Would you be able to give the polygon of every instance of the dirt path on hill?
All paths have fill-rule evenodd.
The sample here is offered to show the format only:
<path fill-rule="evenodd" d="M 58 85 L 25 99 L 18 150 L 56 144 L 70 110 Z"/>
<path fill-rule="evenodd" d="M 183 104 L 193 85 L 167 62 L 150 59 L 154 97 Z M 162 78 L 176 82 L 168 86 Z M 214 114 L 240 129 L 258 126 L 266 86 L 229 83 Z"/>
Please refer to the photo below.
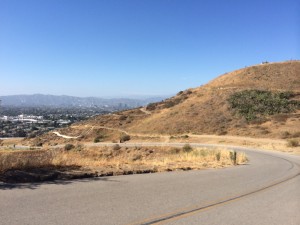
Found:
<path fill-rule="evenodd" d="M 280 144 L 285 143 L 285 140 L 272 139 L 268 138 L 261 138 L 243 137 L 237 136 L 221 135 L 223 136 L 208 134 L 210 135 L 202 134 L 187 134 L 189 137 L 194 138 L 200 138 L 219 139 L 223 139 L 231 141 L 238 140 L 249 141 L 253 141 L 267 143 L 276 143 Z M 159 137 L 165 139 L 170 139 L 170 135 L 152 134 L 132 133 L 122 129 L 114 128 L 103 126 L 91 126 L 91 127 L 87 132 L 83 132 L 80 136 L 74 137 L 61 134 L 58 132 L 52 132 L 59 136 L 63 138 L 78 138 L 83 135 L 83 134 L 87 134 L 91 132 L 94 128 L 99 128 L 103 129 L 116 131 L 129 135 L 133 136 L 146 137 Z M 78 126 L 73 126 L 70 128 L 78 128 L 82 129 L 82 127 Z"/>
<path fill-rule="evenodd" d="M 60 137 L 67 139 L 76 139 L 80 137 L 81 136 L 77 136 L 75 137 L 61 134 L 58 132 L 53 132 L 51 133 L 55 134 Z"/>
<path fill-rule="evenodd" d="M 144 112 L 145 114 L 149 115 L 153 114 L 149 111 L 148 111 L 144 108 L 140 108 L 140 111 Z"/>
<path fill-rule="evenodd" d="M 285 143 L 285 140 L 272 139 L 266 138 L 258 138 L 235 136 L 229 136 L 225 135 L 219 136 L 221 135 L 207 135 L 185 134 L 189 136 L 187 137 L 194 138 L 200 138 L 215 139 L 219 139 L 231 141 L 237 141 L 235 140 L 246 141 L 253 141 L 263 143 L 276 143 L 281 144 Z M 133 136 L 144 137 L 149 137 L 149 138 L 153 137 L 157 137 L 162 138 L 166 140 L 170 139 L 171 135 L 153 134 L 146 134 L 129 132 L 123 129 L 107 127 L 105 126 L 91 126 L 91 128 L 86 132 L 81 132 L 83 133 L 79 136 L 74 137 L 66 135 L 61 134 L 58 132 L 52 132 L 59 136 L 66 139 L 71 138 L 78 138 L 84 134 L 86 135 L 87 134 L 91 132 L 93 128 L 98 128 L 116 131 L 129 135 Z M 82 129 L 81 127 L 77 126 L 73 126 L 70 128 L 78 128 Z M 175 137 L 178 136 L 182 136 L 180 135 L 174 135 Z"/>
<path fill-rule="evenodd" d="M 273 139 L 267 138 L 255 138 L 251 137 L 231 136 L 224 135 L 220 136 L 216 135 L 205 135 L 187 134 L 173 135 L 149 134 L 145 134 L 139 133 L 129 132 L 123 129 L 114 128 L 103 126 L 85 126 L 85 129 L 89 129 L 87 131 L 83 131 L 81 135 L 74 137 L 62 134 L 55 132 L 55 134 L 63 138 L 69 139 L 74 138 L 74 139 L 78 138 L 82 135 L 85 135 L 91 132 L 94 128 L 99 128 L 116 131 L 131 136 L 133 141 L 141 141 L 146 142 L 153 141 L 153 138 L 156 138 L 158 142 L 166 143 L 179 142 L 188 143 L 192 142 L 197 143 L 208 143 L 210 144 L 217 143 L 229 145 L 236 145 L 261 148 L 271 150 L 300 154 L 300 147 L 292 148 L 287 148 L 286 144 L 288 144 L 286 140 Z M 71 127 L 83 129 L 82 127 L 76 126 Z"/>

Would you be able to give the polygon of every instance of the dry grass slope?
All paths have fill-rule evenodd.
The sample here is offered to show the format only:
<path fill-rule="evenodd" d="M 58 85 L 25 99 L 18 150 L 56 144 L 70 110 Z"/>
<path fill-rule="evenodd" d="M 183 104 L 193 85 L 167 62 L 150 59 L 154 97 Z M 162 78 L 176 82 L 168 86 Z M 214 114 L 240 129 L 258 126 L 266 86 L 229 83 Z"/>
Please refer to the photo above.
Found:
<path fill-rule="evenodd" d="M 134 132 L 170 134 L 180 134 L 184 133 L 201 134 L 217 134 L 222 135 L 226 134 L 242 136 L 263 137 L 271 137 L 280 138 L 284 132 L 295 133 L 299 131 L 300 123 L 300 115 L 299 110 L 267 116 L 265 120 L 260 123 L 251 123 L 244 118 L 237 115 L 230 107 L 228 100 L 234 93 L 240 92 L 246 90 L 254 90 L 269 91 L 273 93 L 284 92 L 292 92 L 294 95 L 292 100 L 300 101 L 300 61 L 291 61 L 293 62 L 276 63 L 259 65 L 239 70 L 229 73 L 218 78 L 204 86 L 182 92 L 173 98 L 159 104 L 153 111 L 152 116 L 133 124 L 129 129 Z M 168 101 L 180 102 L 170 107 L 163 107 Z M 184 100 L 176 101 L 183 95 Z"/>

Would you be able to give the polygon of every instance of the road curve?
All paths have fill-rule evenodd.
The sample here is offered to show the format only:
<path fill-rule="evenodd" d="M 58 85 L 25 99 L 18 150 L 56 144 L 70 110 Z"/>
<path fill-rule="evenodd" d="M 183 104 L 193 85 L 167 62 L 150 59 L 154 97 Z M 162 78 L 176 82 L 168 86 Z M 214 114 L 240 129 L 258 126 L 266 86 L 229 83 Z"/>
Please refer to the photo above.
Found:
<path fill-rule="evenodd" d="M 105 225 L 130 224 L 208 224 L 212 225 L 251 224 L 300 225 L 300 157 L 281 153 L 235 148 L 246 152 L 250 162 L 246 165 L 222 169 L 211 169 L 199 171 L 177 172 L 122 176 L 70 181 L 63 181 L 14 185 L 0 184 L 0 224 L 62 224 L 66 225 L 87 224 L 101 224 Z M 183 144 L 174 143 L 179 146 Z"/>

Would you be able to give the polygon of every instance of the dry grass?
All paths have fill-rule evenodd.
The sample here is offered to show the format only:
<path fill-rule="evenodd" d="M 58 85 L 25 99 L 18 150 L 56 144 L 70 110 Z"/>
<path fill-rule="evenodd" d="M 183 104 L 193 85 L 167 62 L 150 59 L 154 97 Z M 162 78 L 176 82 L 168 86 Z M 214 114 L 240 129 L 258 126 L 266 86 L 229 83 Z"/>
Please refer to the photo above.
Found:
<path fill-rule="evenodd" d="M 66 151 L 61 149 L 43 150 L 19 151 L 0 151 L 0 173 L 12 169 L 24 170 L 30 168 L 40 168 L 50 166 L 54 166 L 58 167 L 65 166 L 78 166 L 87 169 L 95 170 L 101 175 L 124 174 L 132 173 L 153 172 L 179 170 L 184 170 L 210 168 L 218 168 L 230 166 L 237 164 L 244 164 L 247 160 L 245 154 L 238 152 L 236 162 L 232 157 L 231 151 L 220 149 L 204 149 L 196 148 L 189 152 L 185 152 L 180 148 L 174 154 L 174 148 L 166 147 L 147 148 L 143 147 L 136 147 L 128 148 L 122 147 L 118 150 L 113 147 L 94 147 L 86 149 L 76 147 L 72 150 Z"/>
<path fill-rule="evenodd" d="M 53 162 L 54 158 L 58 155 L 59 155 L 61 151 L 57 150 L 28 150 L 24 151 L 8 150 L 7 151 L 3 150 L 4 151 L 0 151 L 0 173 L 10 169 L 21 169 L 34 168 L 45 167 L 54 165 Z"/>
<path fill-rule="evenodd" d="M 181 152 L 174 154 L 168 155 L 164 157 L 158 158 L 152 161 L 148 162 L 143 162 L 146 164 L 150 164 L 158 167 L 164 170 L 188 169 L 218 168 L 229 166 L 236 164 L 244 164 L 247 160 L 247 159 L 244 153 L 237 153 L 237 157 L 236 162 L 232 157 L 232 152 L 227 150 L 219 149 L 214 149 L 196 148 L 189 152 Z"/>

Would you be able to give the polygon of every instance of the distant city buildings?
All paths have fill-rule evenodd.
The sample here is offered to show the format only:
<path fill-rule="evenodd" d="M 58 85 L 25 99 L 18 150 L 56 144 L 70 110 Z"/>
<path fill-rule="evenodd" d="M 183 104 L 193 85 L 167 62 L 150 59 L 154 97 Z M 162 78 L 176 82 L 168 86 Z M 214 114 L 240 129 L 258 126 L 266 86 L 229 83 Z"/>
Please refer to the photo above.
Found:
<path fill-rule="evenodd" d="M 22 114 L 21 115 L 15 116 L 4 116 L 0 117 L 0 120 L 15 122 L 19 122 L 36 123 L 43 123 L 48 122 L 50 121 L 45 121 L 43 120 L 43 116 L 26 115 Z"/>
<path fill-rule="evenodd" d="M 112 111 L 102 111 L 104 110 L 85 108 L 87 109 L 69 108 L 65 108 L 25 107 L 1 107 L 0 120 L 0 138 L 15 137 L 34 137 L 41 134 L 57 128 L 63 127 L 95 115 L 107 113 Z"/>

